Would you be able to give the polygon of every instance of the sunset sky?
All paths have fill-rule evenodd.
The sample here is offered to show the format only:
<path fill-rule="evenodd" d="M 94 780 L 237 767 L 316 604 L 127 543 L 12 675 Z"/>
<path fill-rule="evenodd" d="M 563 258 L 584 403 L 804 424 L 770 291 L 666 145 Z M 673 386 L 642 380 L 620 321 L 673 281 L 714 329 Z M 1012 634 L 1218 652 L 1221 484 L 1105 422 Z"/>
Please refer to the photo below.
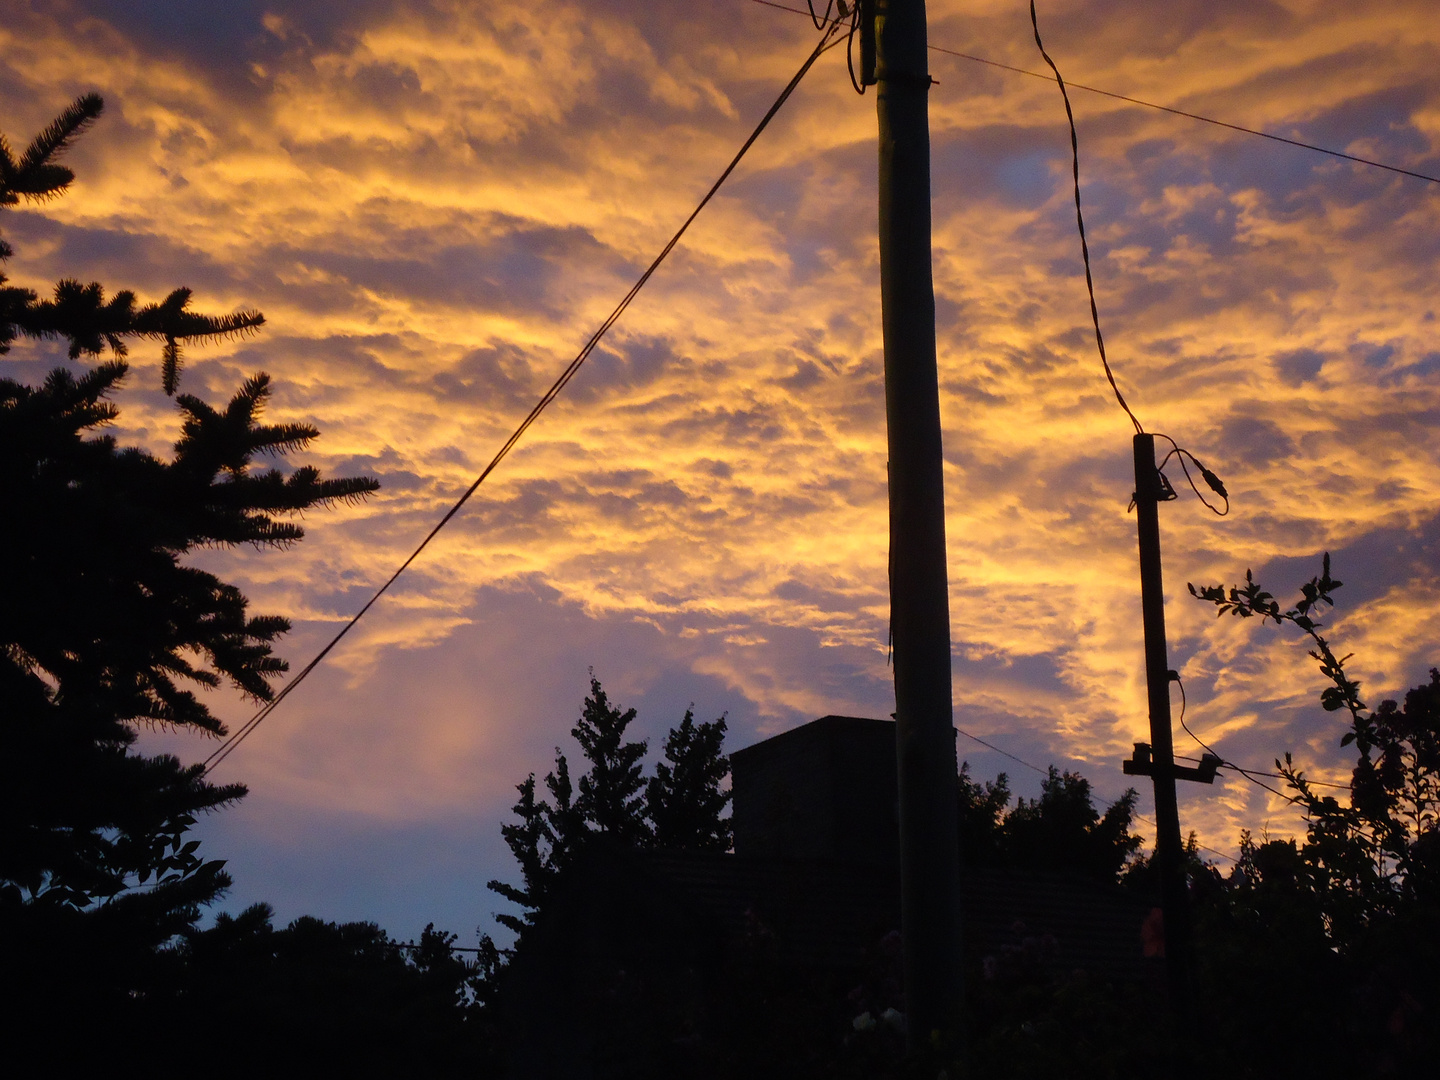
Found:
<path fill-rule="evenodd" d="M 0 0 L 0 131 L 20 146 L 81 92 L 101 92 L 107 112 L 67 159 L 79 180 L 64 198 L 3 213 L 12 281 L 44 292 L 66 275 L 155 298 L 188 284 L 202 312 L 258 307 L 268 321 L 258 336 L 190 351 L 181 389 L 218 402 L 258 369 L 277 381 L 270 419 L 313 421 L 324 435 L 302 460 L 383 483 L 367 505 L 311 515 L 294 550 L 205 552 L 199 560 L 296 625 L 279 651 L 300 668 L 415 547 L 684 219 L 815 43 L 809 20 L 746 0 L 267 3 L 262 0 Z M 433 919 L 469 943 L 504 905 L 483 882 L 517 875 L 498 833 L 522 778 L 549 770 L 595 673 L 655 748 L 692 701 L 699 720 L 727 714 L 732 749 L 828 713 L 889 716 L 886 466 L 878 281 L 874 97 L 851 90 L 842 48 L 824 57 L 588 365 L 465 510 L 328 661 L 220 769 L 252 794 L 201 829 L 236 878 L 228 909 L 264 898 L 286 918 L 372 919 L 405 938 Z M 1322 679 L 1295 633 L 1213 616 L 1184 586 L 1257 577 L 1285 601 L 1331 551 L 1340 605 L 1327 629 L 1373 705 L 1418 683 L 1440 659 L 1440 186 L 1080 91 L 1074 92 L 1100 316 L 1119 384 L 1146 428 L 1172 435 L 1227 481 L 1234 511 L 1216 519 L 1188 493 L 1161 508 L 1172 663 L 1184 676 L 1190 726 L 1231 760 L 1263 769 L 1288 750 L 1323 778 L 1345 778 L 1341 719 L 1318 708 Z M 1109 394 L 1094 348 L 1074 220 L 1065 111 L 1055 84 L 932 51 L 934 263 L 946 468 L 956 724 L 1028 761 L 1080 770 L 1107 801 L 1129 786 L 1118 765 L 1146 728 L 1128 421 Z M 1440 24 L 1432 0 L 1050 0 L 1039 7 L 1047 47 L 1070 80 L 1440 176 Z M 1023 0 L 929 0 L 931 45 L 1038 70 Z M 1182 792 L 1182 825 L 1232 854 L 1241 828 L 1288 836 L 1301 824 L 1287 803 L 1234 776 Z M 159 346 L 138 343 L 120 404 L 119 436 L 166 453 L 179 419 L 160 391 Z M 1036 794 L 1039 775 L 961 737 L 973 773 Z M 65 357 L 61 347 L 18 342 L 0 372 L 32 383 Z M 229 690 L 210 699 L 233 727 L 254 707 Z M 194 761 L 212 748 L 198 739 L 146 736 Z"/>

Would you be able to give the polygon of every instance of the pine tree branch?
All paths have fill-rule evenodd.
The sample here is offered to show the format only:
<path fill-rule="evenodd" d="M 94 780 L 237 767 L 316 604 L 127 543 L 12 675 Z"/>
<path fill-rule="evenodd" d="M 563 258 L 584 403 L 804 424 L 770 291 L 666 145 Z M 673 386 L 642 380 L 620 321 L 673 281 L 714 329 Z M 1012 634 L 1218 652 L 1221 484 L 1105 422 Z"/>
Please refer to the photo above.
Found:
<path fill-rule="evenodd" d="M 55 120 L 36 136 L 17 163 L 16 174 L 20 175 L 49 163 L 67 150 L 73 141 L 102 114 L 104 106 L 103 99 L 97 94 L 92 92 L 75 100 Z"/>

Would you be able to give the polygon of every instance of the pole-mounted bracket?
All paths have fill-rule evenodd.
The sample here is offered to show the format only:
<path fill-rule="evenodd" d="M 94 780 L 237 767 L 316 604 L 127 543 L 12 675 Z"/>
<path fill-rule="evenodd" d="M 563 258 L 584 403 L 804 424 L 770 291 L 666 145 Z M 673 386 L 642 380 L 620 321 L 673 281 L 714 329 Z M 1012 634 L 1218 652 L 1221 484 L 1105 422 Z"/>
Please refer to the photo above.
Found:
<path fill-rule="evenodd" d="M 1154 472 L 1154 478 L 1153 485 L 1150 491 L 1144 493 L 1157 502 L 1173 501 L 1179 497 L 1166 476 L 1160 469 L 1156 468 Z M 1137 498 L 1140 493 L 1136 492 L 1132 496 L 1127 512 L 1136 506 Z"/>
<path fill-rule="evenodd" d="M 1206 752 L 1197 767 L 1182 766 L 1171 763 L 1164 771 L 1177 780 L 1186 780 L 1213 785 L 1222 759 Z M 1162 766 L 1153 759 L 1151 744 L 1143 742 L 1136 742 L 1132 757 L 1121 764 L 1124 775 L 1154 776 Z"/>

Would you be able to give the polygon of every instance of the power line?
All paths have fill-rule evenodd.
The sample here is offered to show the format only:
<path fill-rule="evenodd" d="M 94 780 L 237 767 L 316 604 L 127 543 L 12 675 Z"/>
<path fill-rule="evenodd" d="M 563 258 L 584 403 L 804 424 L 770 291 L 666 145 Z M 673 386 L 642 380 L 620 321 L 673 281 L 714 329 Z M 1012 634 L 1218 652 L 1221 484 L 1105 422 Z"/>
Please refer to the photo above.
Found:
<path fill-rule="evenodd" d="M 1054 62 L 1044 48 L 1039 30 L 1034 0 L 1030 0 L 1030 12 L 1035 42 L 1042 56 L 1053 72 L 1062 94 L 1070 130 L 1072 152 L 1074 199 L 1088 295 L 1097 347 L 1105 374 L 1119 405 L 1131 420 L 1136 432 L 1144 434 L 1143 426 L 1128 405 L 1119 389 L 1107 358 L 1098 313 L 1081 204 L 1080 173 L 1077 130 L 1065 82 Z"/>
<path fill-rule="evenodd" d="M 1251 782 L 1295 805 L 1302 805 L 1302 799 L 1289 796 L 1256 778 L 1262 775 L 1271 775 L 1248 770 L 1225 759 L 1214 750 L 1210 745 L 1199 738 L 1185 723 L 1185 716 L 1187 701 L 1183 683 L 1177 672 L 1171 671 L 1170 680 L 1179 686 L 1182 696 L 1182 705 L 1180 717 L 1180 725 L 1190 737 L 1211 755 L 1212 760 L 1218 762 L 1220 767 L 1226 767 L 1238 773 Z"/>
<path fill-rule="evenodd" d="M 1049 776 L 1049 770 L 1038 767 L 1021 758 L 998 747 L 956 726 L 956 731 L 975 742 L 1045 776 Z"/>
<path fill-rule="evenodd" d="M 815 47 L 711 187 L 665 246 L 497 452 L 487 466 L 399 567 L 315 657 L 245 724 L 221 744 L 204 762 L 204 775 L 208 775 L 233 752 L 328 655 L 456 515 L 550 404 L 559 396 L 605 335 L 618 320 L 742 159 L 821 55 L 838 42 L 842 23 L 837 20 L 827 25 Z"/>
<path fill-rule="evenodd" d="M 1069 82 L 1069 87 L 1242 133 L 1440 185 L 1440 177 L 1434 176 L 1241 125 L 1076 82 Z M 1049 81 L 1052 77 L 1044 73 L 1003 63 L 979 56 L 931 44 L 929 50 L 1018 74 Z M 768 0 L 751 0 L 757 4 L 797 14 L 806 14 L 805 10 L 794 8 Z"/>
<path fill-rule="evenodd" d="M 1258 776 L 1279 779 L 1287 779 L 1286 774 L 1259 770 L 1245 769 L 1228 761 L 1222 761 L 1218 767 L 1244 773 L 1252 777 Z M 1316 780 L 1306 778 L 1306 782 L 1312 786 L 1319 786 L 1350 791 L 1352 785 L 1348 783 Z M 1184 755 L 1175 755 L 1176 760 L 1199 763 L 1202 759 Z"/>
<path fill-rule="evenodd" d="M 1164 112 L 1242 133 L 1425 181 L 1440 184 L 1440 178 L 1404 168 L 1237 124 L 1072 81 L 1069 86 L 1076 89 Z M 1049 81 L 1049 77 L 1043 73 L 1009 65 L 980 57 L 932 45 L 931 50 L 1005 70 Z"/>
<path fill-rule="evenodd" d="M 972 734 L 957 726 L 955 730 L 960 734 L 985 747 L 1045 776 L 1049 777 L 1049 770 L 1041 768 Z M 1239 861 L 1232 856 L 1211 847 L 1197 843 L 1197 847 L 1221 858 L 1233 862 Z M 1154 820 L 1132 810 L 1133 817 L 1152 826 L 1157 826 Z"/>

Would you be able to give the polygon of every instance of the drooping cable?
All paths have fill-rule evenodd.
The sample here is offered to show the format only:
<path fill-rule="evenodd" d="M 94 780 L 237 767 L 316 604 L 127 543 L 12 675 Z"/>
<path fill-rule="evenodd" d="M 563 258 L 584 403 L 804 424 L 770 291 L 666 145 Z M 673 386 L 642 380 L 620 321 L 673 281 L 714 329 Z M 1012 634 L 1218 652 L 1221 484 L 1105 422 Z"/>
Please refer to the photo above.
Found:
<path fill-rule="evenodd" d="M 807 0 L 807 5 L 812 23 L 817 30 L 823 30 L 832 21 L 831 16 L 836 0 L 827 0 L 826 9 L 823 16 L 817 14 L 814 5 L 814 0 Z"/>
<path fill-rule="evenodd" d="M 1248 770 L 1226 759 L 1196 735 L 1185 722 L 1185 716 L 1187 701 L 1183 683 L 1176 671 L 1170 671 L 1170 680 L 1179 687 L 1182 698 L 1181 710 L 1179 720 L 1182 729 L 1214 759 L 1223 767 L 1234 771 L 1258 786 L 1294 804 L 1300 804 L 1302 800 L 1285 794 L 1258 779 L 1258 775 L 1265 775 Z"/>
<path fill-rule="evenodd" d="M 1173 456 L 1179 461 L 1187 482 L 1200 501 L 1217 516 L 1223 517 L 1228 515 L 1230 508 L 1227 489 L 1219 477 L 1205 466 L 1191 451 L 1182 447 L 1170 436 L 1157 432 L 1154 436 L 1164 439 L 1171 444 L 1171 449 L 1157 467 L 1157 471 L 1162 470 Z M 1208 486 L 1225 501 L 1223 509 L 1214 506 L 1204 495 L 1196 484 L 1186 464 L 1186 457 L 1195 465 Z"/>
<path fill-rule="evenodd" d="M 548 406 L 555 400 L 682 238 L 686 231 L 721 187 L 821 55 L 841 40 L 842 20 L 826 22 L 820 40 L 716 180 L 676 232 L 492 458 L 480 474 L 397 569 L 311 661 L 239 729 L 228 737 L 203 763 L 205 776 L 210 773 L 264 721 L 311 673 L 412 564 L 438 534 L 454 518 Z"/>
<path fill-rule="evenodd" d="M 1144 433 L 1144 428 L 1123 397 L 1108 361 L 1099 318 L 1081 201 L 1077 129 L 1065 82 L 1053 60 L 1045 49 L 1038 27 L 1035 0 L 1030 1 L 1030 11 L 1035 42 L 1042 56 L 1053 72 L 1062 94 L 1069 127 L 1072 152 L 1072 174 L 1076 217 L 1096 345 L 1106 377 L 1118 403 L 1131 421 L 1137 433 Z M 1221 518 L 1230 512 L 1228 495 L 1221 480 L 1188 451 L 1181 447 L 1170 436 L 1161 436 L 1171 443 L 1173 455 L 1177 455 L 1189 485 L 1202 503 Z M 1185 460 L 1187 456 L 1197 466 L 1208 486 L 1224 499 L 1224 508 L 1220 509 L 1206 499 L 1192 478 Z M 1168 455 L 1157 468 L 1158 472 L 1172 455 Z"/>
<path fill-rule="evenodd" d="M 854 45 L 857 35 L 862 36 L 862 58 L 865 50 L 864 42 L 867 31 L 862 30 L 861 23 L 862 13 L 861 0 L 855 0 L 849 14 L 850 23 L 847 35 L 846 48 L 847 71 L 853 88 L 859 95 L 864 96 L 867 88 L 866 76 L 864 71 L 859 78 L 856 74 L 854 56 Z M 842 15 L 845 10 L 842 4 Z M 864 64 L 862 59 L 862 69 Z"/>
<path fill-rule="evenodd" d="M 1040 36 L 1034 0 L 1030 0 L 1030 11 L 1035 41 L 1044 59 L 1053 71 L 1063 97 L 1070 130 L 1072 151 L 1074 198 L 1087 288 L 1096 342 L 1106 377 L 1120 406 L 1131 420 L 1137 433 L 1144 433 L 1143 427 L 1126 402 L 1117 384 L 1107 358 L 1098 314 L 1082 209 L 1079 175 L 1078 139 L 1073 112 L 1064 80 L 1054 62 L 1046 51 Z"/>

